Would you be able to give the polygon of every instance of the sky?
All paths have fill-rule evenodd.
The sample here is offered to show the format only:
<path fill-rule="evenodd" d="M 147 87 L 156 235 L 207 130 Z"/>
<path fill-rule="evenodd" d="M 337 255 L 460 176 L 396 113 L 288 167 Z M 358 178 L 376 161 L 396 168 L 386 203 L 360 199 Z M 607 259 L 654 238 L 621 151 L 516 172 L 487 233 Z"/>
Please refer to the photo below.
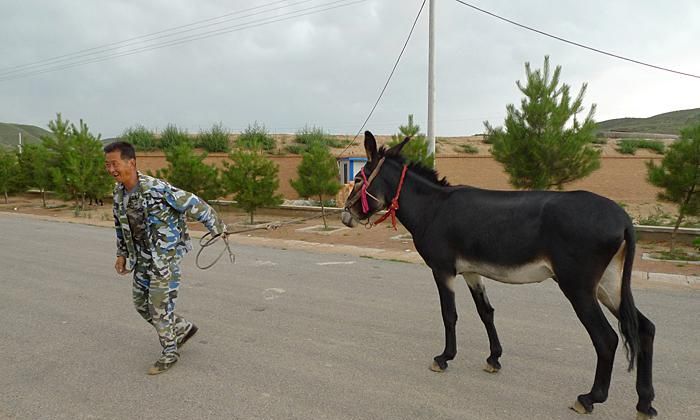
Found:
<path fill-rule="evenodd" d="M 306 126 L 319 127 L 330 133 L 353 135 L 359 131 L 386 82 L 424 0 L 149 0 L 25 0 L 0 2 L 0 121 L 45 127 L 59 112 L 71 122 L 85 121 L 93 132 L 109 139 L 138 124 L 157 131 L 172 123 L 194 134 L 217 123 L 236 133 L 256 122 L 272 133 L 294 133 Z M 522 96 L 515 82 L 525 80 L 524 63 L 541 69 L 545 55 L 562 68 L 561 79 L 576 92 L 587 82 L 584 110 L 596 103 L 596 121 L 625 117 L 645 117 L 676 110 L 700 107 L 700 79 L 666 72 L 603 55 L 531 32 L 450 0 L 435 0 L 435 132 L 437 136 L 463 136 L 484 132 L 484 120 L 497 127 L 503 124 L 507 104 L 519 104 Z M 585 2 L 578 0 L 464 0 L 473 5 L 522 24 L 602 51 L 700 76 L 700 0 L 592 0 Z M 428 71 L 428 6 L 427 2 L 392 79 L 365 128 L 377 134 L 393 134 L 413 113 L 416 123 L 426 132 Z M 177 44 L 155 49 L 155 43 Z M 218 35 L 205 37 L 204 32 L 218 31 Z"/>

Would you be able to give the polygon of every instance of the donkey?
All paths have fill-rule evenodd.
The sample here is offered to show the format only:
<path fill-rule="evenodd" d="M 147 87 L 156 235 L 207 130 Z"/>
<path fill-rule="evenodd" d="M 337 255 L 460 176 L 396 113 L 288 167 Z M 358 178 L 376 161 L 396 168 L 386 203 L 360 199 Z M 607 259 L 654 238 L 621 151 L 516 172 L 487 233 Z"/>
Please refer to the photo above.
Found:
<path fill-rule="evenodd" d="M 485 370 L 494 373 L 499 371 L 502 349 L 494 323 L 494 311 L 487 296 L 481 276 L 505 283 L 516 284 L 536 283 L 552 277 L 570 302 L 578 318 L 590 336 L 597 355 L 595 377 L 591 392 L 578 396 L 571 408 L 582 414 L 592 412 L 595 403 L 602 403 L 607 399 L 618 336 L 605 318 L 599 302 L 608 308 L 618 319 L 631 371 L 637 362 L 636 390 L 639 398 L 636 407 L 639 419 L 649 419 L 658 414 L 653 407 L 652 361 L 655 326 L 635 306 L 631 290 L 631 276 L 635 247 L 633 226 L 627 213 L 611 200 L 586 191 L 561 192 L 539 191 L 495 191 L 463 186 L 451 186 L 445 179 L 439 180 L 434 170 L 405 162 L 399 153 L 410 138 L 391 148 L 378 150 L 374 136 L 367 130 L 364 143 L 368 161 L 358 175 L 341 217 L 344 224 L 353 227 L 360 223 L 372 225 L 369 218 L 385 208 L 389 210 L 376 224 L 391 216 L 395 227 L 396 216 L 412 235 L 415 248 L 432 271 L 439 295 L 446 339 L 444 351 L 435 357 L 430 369 L 441 373 L 456 354 L 455 326 L 457 319 L 453 283 L 458 274 L 464 276 L 488 336 L 490 349 Z"/>

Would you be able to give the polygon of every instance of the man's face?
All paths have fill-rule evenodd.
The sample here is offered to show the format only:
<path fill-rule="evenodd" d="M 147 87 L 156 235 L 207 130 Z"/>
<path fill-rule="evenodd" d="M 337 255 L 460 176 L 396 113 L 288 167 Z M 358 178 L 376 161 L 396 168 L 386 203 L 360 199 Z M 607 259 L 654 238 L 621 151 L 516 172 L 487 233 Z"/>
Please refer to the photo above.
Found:
<path fill-rule="evenodd" d="M 136 170 L 136 164 L 135 159 L 130 159 L 126 160 L 122 159 L 120 150 L 116 150 L 105 154 L 105 168 L 114 178 L 118 183 L 123 183 L 132 177 Z"/>

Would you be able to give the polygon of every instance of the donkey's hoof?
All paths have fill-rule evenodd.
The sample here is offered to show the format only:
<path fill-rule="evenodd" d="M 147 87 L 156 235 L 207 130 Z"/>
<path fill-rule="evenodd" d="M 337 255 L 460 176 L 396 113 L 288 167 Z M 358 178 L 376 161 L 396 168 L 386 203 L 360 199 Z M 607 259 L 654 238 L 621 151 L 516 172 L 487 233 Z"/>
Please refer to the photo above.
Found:
<path fill-rule="evenodd" d="M 494 366 L 487 362 L 483 369 L 485 371 L 489 373 L 498 373 L 500 370 L 500 366 L 498 367 Z"/>
<path fill-rule="evenodd" d="M 639 420 L 649 420 L 655 417 L 656 417 L 657 413 L 655 409 L 651 408 L 649 413 L 637 412 L 637 416 L 636 419 Z"/>
<path fill-rule="evenodd" d="M 570 408 L 579 414 L 588 414 L 592 412 L 592 408 L 591 410 L 587 410 L 581 402 L 577 399 L 573 405 Z"/>
<path fill-rule="evenodd" d="M 447 366 L 445 366 L 445 368 L 440 367 L 440 366 L 437 361 L 433 361 L 431 364 L 430 369 L 431 371 L 440 373 L 444 372 Z"/>

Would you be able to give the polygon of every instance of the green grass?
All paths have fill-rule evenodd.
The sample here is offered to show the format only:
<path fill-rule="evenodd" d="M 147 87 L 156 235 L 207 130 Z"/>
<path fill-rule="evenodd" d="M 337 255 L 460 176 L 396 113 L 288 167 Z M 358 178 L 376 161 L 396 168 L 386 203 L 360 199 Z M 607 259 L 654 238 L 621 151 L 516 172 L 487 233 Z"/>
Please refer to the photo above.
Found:
<path fill-rule="evenodd" d="M 673 252 L 667 251 L 663 251 L 655 253 L 651 255 L 654 258 L 666 260 L 677 261 L 700 261 L 700 256 L 696 254 L 691 254 L 684 251 L 674 250 Z"/>
<path fill-rule="evenodd" d="M 657 115 L 647 118 L 625 118 L 615 119 L 599 122 L 597 126 L 598 131 L 612 131 L 631 132 L 650 133 L 671 134 L 676 135 L 680 134 L 680 129 L 689 125 L 700 123 L 700 108 L 693 109 L 674 111 Z"/>

